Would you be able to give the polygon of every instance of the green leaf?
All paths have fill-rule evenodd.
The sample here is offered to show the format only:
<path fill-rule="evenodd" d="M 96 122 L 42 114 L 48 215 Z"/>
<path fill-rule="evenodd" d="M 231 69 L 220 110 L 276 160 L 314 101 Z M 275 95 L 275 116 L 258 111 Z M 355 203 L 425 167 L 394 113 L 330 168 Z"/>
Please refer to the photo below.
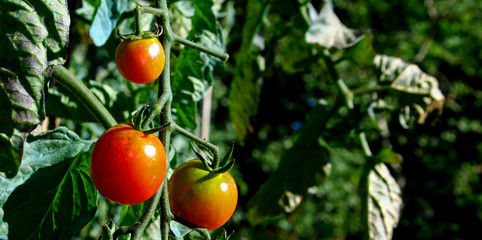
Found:
<path fill-rule="evenodd" d="M 4 222 L 0 222 L 1 228 L 0 237 L 7 235 L 5 223 L 8 223 L 8 239 L 68 239 L 92 219 L 96 211 L 97 193 L 90 176 L 90 148 L 93 142 L 80 139 L 75 133 L 62 127 L 55 130 L 47 132 L 37 136 L 30 136 L 25 144 L 25 156 L 23 160 L 21 170 L 15 178 L 10 179 L 0 178 L 0 205 L 5 213 L 3 217 Z"/>
<path fill-rule="evenodd" d="M 363 181 L 367 184 L 361 185 L 362 198 L 363 200 L 364 223 L 368 239 L 375 240 L 384 240 L 392 238 L 393 230 L 397 225 L 400 217 L 400 213 L 402 202 L 401 195 L 401 191 L 395 180 L 391 175 L 385 164 L 382 163 L 374 165 L 373 168 L 365 168 L 365 172 Z"/>
<path fill-rule="evenodd" d="M 432 115 L 440 115 L 445 99 L 439 87 L 439 84 L 436 78 L 425 73 L 416 65 L 407 63 L 398 58 L 381 55 L 377 55 L 374 59 L 374 63 L 380 73 L 380 83 L 383 84 L 388 83 L 390 88 L 404 94 L 409 96 L 406 98 L 400 98 L 399 102 L 401 106 L 400 121 L 402 125 L 408 127 L 407 122 L 413 117 L 417 123 L 422 124 Z"/>
<path fill-rule="evenodd" d="M 350 47 L 354 45 L 364 38 L 364 35 L 356 33 L 355 30 L 349 29 L 341 23 L 340 19 L 335 15 L 333 8 L 333 4 L 331 0 L 325 0 L 325 4 L 319 14 L 311 14 L 312 21 L 311 25 L 306 33 L 305 38 L 306 42 L 314 44 L 317 44 L 326 49 L 330 49 L 334 48 L 338 49 L 342 49 Z M 309 6 L 313 7 L 310 2 Z"/>
<path fill-rule="evenodd" d="M 147 202 L 142 202 L 142 203 L 134 205 L 122 205 L 119 221 L 119 226 L 129 226 L 134 224 L 138 222 L 146 208 L 147 208 L 148 204 Z"/>
<path fill-rule="evenodd" d="M 1 0 L 2 11 L 0 15 L 0 46 L 0 103 L 0 175 L 4 175 L 10 178 L 15 176 L 20 166 L 24 142 L 29 133 L 44 117 L 44 103 L 46 80 L 50 71 L 49 67 L 53 65 L 63 63 L 68 39 L 70 20 L 66 2 L 62 0 L 53 1 L 39 0 L 34 1 L 26 0 Z"/>
<path fill-rule="evenodd" d="M 197 102 L 204 98 L 205 93 L 212 84 L 213 78 L 212 74 L 216 66 L 218 66 L 220 61 L 216 58 L 191 48 L 185 47 L 181 52 L 176 66 L 175 73 L 172 78 L 173 98 L 177 100 L 172 103 L 173 113 L 175 120 L 180 126 L 195 129 L 196 125 Z M 194 14 L 191 19 L 192 23 L 192 28 L 187 37 L 189 40 L 197 42 L 207 47 L 217 50 L 223 51 L 224 47 L 224 43 L 222 37 L 222 32 L 216 21 L 216 19 L 212 9 L 213 1 L 193 1 L 194 10 Z"/>
<path fill-rule="evenodd" d="M 263 24 L 263 18 L 267 15 L 268 9 L 268 2 L 250 0 L 247 4 L 247 10 L 246 22 L 243 28 L 242 33 L 241 48 L 235 57 L 236 63 L 234 78 L 230 86 L 228 101 L 231 121 L 233 125 L 236 137 L 243 142 L 248 132 L 252 132 L 251 120 L 257 113 L 259 101 L 260 89 L 258 82 L 260 75 L 260 68 L 257 62 L 257 54 L 253 44 L 254 38 Z"/>
<path fill-rule="evenodd" d="M 92 40 L 97 47 L 104 45 L 109 38 L 113 31 L 117 27 L 117 23 L 121 16 L 128 8 L 130 0 L 101 0 L 99 5 L 96 10 L 91 27 L 89 31 L 89 35 Z"/>
<path fill-rule="evenodd" d="M 392 149 L 385 147 L 380 150 L 375 157 L 375 158 L 381 162 L 387 163 L 390 164 L 399 164 L 403 162 L 403 157 L 399 154 L 394 152 Z"/>
<path fill-rule="evenodd" d="M 272 217 L 284 212 L 293 212 L 301 202 L 302 197 L 306 192 L 309 187 L 319 184 L 326 176 L 328 171 L 328 165 L 330 158 L 330 151 L 326 143 L 320 136 L 324 126 L 323 122 L 327 112 L 322 106 L 317 106 L 310 111 L 309 118 L 296 137 L 297 139 L 292 148 L 288 150 L 282 158 L 278 168 L 271 175 L 268 179 L 248 202 L 248 220 L 255 224 L 262 222 L 268 217 Z"/>
<path fill-rule="evenodd" d="M 353 61 L 353 62 L 362 66 L 370 66 L 373 64 L 373 60 L 376 54 L 372 43 L 373 37 L 371 34 L 366 34 L 363 38 L 352 47 L 346 49 L 345 51 L 344 58 L 347 58 Z"/>

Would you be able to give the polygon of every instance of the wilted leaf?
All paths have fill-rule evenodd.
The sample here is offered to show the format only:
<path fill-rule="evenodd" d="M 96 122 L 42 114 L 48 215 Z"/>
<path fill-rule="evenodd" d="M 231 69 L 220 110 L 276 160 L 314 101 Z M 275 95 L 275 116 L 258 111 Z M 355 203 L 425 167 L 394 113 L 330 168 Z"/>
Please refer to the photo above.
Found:
<path fill-rule="evenodd" d="M 380 72 L 380 81 L 382 84 L 386 82 L 390 83 L 390 88 L 400 92 L 421 97 L 421 101 L 417 102 L 413 100 L 409 101 L 406 107 L 402 108 L 400 119 L 402 124 L 407 121 L 410 117 L 416 117 L 417 123 L 421 124 L 425 123 L 426 119 L 432 114 L 440 115 L 445 99 L 439 87 L 439 84 L 436 78 L 425 73 L 416 65 L 407 63 L 398 58 L 388 56 L 378 55 L 374 59 L 374 63 Z"/>
<path fill-rule="evenodd" d="M 92 142 L 80 139 L 75 133 L 63 127 L 37 136 L 30 136 L 25 144 L 25 154 L 19 174 L 14 178 L 10 179 L 0 178 L 0 205 L 5 213 L 3 217 L 4 222 L 0 221 L 0 239 L 7 235 L 6 223 L 8 223 L 8 233 L 9 239 L 67 239 L 82 228 L 95 214 L 97 198 L 97 192 L 90 177 L 90 155 L 89 150 Z"/>
<path fill-rule="evenodd" d="M 376 101 L 371 103 L 368 107 L 367 111 L 370 118 L 372 122 L 376 129 L 380 132 L 382 136 L 388 137 L 389 134 L 388 121 L 387 119 L 390 117 L 389 113 L 393 110 L 393 106 L 390 105 L 381 99 L 379 99 Z"/>
<path fill-rule="evenodd" d="M 93 42 L 97 46 L 103 46 L 106 42 L 113 31 L 117 27 L 117 23 L 122 14 L 126 11 L 130 2 L 129 0 L 101 0 L 99 5 L 96 10 L 91 27 L 89 31 L 89 35 Z"/>
<path fill-rule="evenodd" d="M 267 218 L 272 217 L 284 212 L 291 212 L 295 210 L 301 202 L 303 196 L 309 187 L 319 184 L 328 173 L 328 165 L 330 157 L 330 151 L 323 139 L 319 136 L 324 128 L 322 123 L 326 116 L 326 112 L 323 106 L 318 106 L 311 110 L 308 120 L 305 125 L 301 128 L 293 147 L 287 151 L 282 158 L 278 167 L 256 193 L 248 202 L 248 219 L 255 224 L 262 222 Z"/>
<path fill-rule="evenodd" d="M 402 204 L 401 193 L 399 186 L 393 178 L 385 164 L 381 163 L 376 165 L 371 169 L 367 169 L 367 172 L 365 181 L 367 184 L 363 186 L 366 189 L 363 189 L 365 203 L 363 207 L 365 215 L 365 225 L 369 239 L 374 240 L 384 240 L 391 239 L 393 234 L 393 229 L 397 226 L 400 216 L 400 212 Z"/>
<path fill-rule="evenodd" d="M 344 26 L 336 15 L 333 10 L 333 4 L 331 0 L 325 0 L 325 4 L 319 14 L 316 16 L 315 11 L 311 10 L 310 15 L 313 22 L 306 33 L 305 38 L 306 42 L 319 45 L 326 49 L 336 48 L 338 49 L 342 49 L 350 47 L 354 45 L 364 38 L 364 35 L 355 33 L 355 31 Z M 313 8 L 310 2 L 309 7 Z"/>
<path fill-rule="evenodd" d="M 0 174 L 10 177 L 14 177 L 18 171 L 22 157 L 23 143 L 29 133 L 44 117 L 44 103 L 46 80 L 49 74 L 49 66 L 56 64 L 63 63 L 66 51 L 65 47 L 68 37 L 70 21 L 66 1 L 61 0 L 55 1 L 1 0 L 2 12 L 0 16 L 0 46 L 0 101 Z"/>
<path fill-rule="evenodd" d="M 185 47 L 182 51 L 177 62 L 175 73 L 172 80 L 173 96 L 176 100 L 172 105 L 173 109 L 173 116 L 179 125 L 193 129 L 196 129 L 196 118 L 197 108 L 196 103 L 201 100 L 212 83 L 213 79 L 212 73 L 220 61 L 214 57 L 191 48 Z M 191 19 L 192 21 L 192 28 L 187 37 L 189 40 L 194 41 L 212 49 L 223 51 L 224 47 L 221 30 L 218 25 L 212 9 L 213 1 L 193 1 L 194 10 L 194 14 Z"/>

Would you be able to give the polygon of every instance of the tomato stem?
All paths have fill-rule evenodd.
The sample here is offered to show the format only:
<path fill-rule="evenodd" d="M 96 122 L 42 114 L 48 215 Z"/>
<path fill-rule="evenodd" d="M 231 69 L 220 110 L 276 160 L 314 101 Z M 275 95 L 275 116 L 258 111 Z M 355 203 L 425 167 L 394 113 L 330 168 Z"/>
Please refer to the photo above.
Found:
<path fill-rule="evenodd" d="M 219 51 L 206 47 L 202 45 L 178 36 L 179 35 L 174 35 L 174 41 L 176 42 L 205 53 L 218 58 L 224 62 L 226 62 L 229 58 L 229 54 L 225 53 L 226 52 Z"/>
<path fill-rule="evenodd" d="M 75 76 L 71 71 L 60 65 L 58 65 L 53 68 L 53 71 L 51 77 L 71 92 L 78 100 L 84 104 L 84 105 L 93 116 L 107 129 L 117 125 L 116 121 L 110 113 L 80 79 Z"/>
<path fill-rule="evenodd" d="M 142 11 L 142 7 L 141 6 L 137 6 L 134 10 L 135 28 L 135 35 L 139 37 L 143 36 L 142 35 L 141 20 Z"/>
<path fill-rule="evenodd" d="M 220 161 L 219 148 L 215 145 L 206 140 L 200 138 L 194 134 L 181 127 L 175 123 L 173 121 L 172 125 L 174 129 L 174 131 L 180 134 L 193 141 L 197 144 L 205 147 L 212 153 L 213 157 L 211 169 L 217 169 L 219 166 Z"/>

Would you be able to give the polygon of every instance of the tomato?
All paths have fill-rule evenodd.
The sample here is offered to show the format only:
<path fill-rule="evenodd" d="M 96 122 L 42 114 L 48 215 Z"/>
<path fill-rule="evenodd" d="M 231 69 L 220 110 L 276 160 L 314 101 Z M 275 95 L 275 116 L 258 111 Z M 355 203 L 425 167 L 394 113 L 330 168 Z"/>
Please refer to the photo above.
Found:
<path fill-rule="evenodd" d="M 115 56 L 115 61 L 118 69 L 122 76 L 123 76 L 128 80 L 134 83 L 143 84 L 151 82 L 157 79 L 163 71 L 165 64 L 165 55 L 163 47 L 157 38 L 153 37 L 154 38 L 146 38 L 135 40 L 127 39 L 122 41 L 117 48 Z"/>
<path fill-rule="evenodd" d="M 138 204 L 148 199 L 154 195 L 161 185 L 165 176 L 166 170 L 166 157 L 163 145 L 159 139 L 153 134 L 147 134 L 137 130 L 130 124 L 119 124 L 106 131 L 98 140 L 94 146 L 91 158 L 91 174 L 94 184 L 101 194 L 107 198 L 113 201 L 124 204 Z"/>
<path fill-rule="evenodd" d="M 187 162 L 178 167 L 172 175 L 168 186 L 170 205 L 172 213 L 182 219 L 199 227 L 211 230 L 218 228 L 228 221 L 234 212 L 237 204 L 238 194 L 236 184 L 230 173 L 213 173 L 207 170 L 200 160 L 196 159 Z"/>

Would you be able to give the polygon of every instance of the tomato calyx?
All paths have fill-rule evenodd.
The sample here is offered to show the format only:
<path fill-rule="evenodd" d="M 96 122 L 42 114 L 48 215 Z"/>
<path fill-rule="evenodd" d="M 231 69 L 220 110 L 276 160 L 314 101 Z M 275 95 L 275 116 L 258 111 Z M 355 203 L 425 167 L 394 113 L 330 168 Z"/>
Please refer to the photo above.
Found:
<path fill-rule="evenodd" d="M 193 150 L 196 155 L 202 162 L 206 169 L 214 173 L 222 173 L 229 172 L 232 168 L 234 166 L 235 162 L 234 158 L 232 158 L 232 156 L 234 148 L 234 141 L 229 152 L 224 156 L 222 161 L 220 162 L 220 166 L 212 166 L 214 161 L 214 155 L 209 148 L 206 147 L 202 145 L 195 143 L 191 143 L 191 146 Z"/>
<path fill-rule="evenodd" d="M 159 113 L 160 111 L 156 105 L 152 106 L 148 105 L 145 105 L 138 110 L 137 110 L 132 113 L 131 122 L 135 129 L 144 133 L 148 134 L 152 134 L 163 130 L 170 126 L 171 124 L 170 122 L 158 127 L 154 127 L 153 121 L 149 120 L 149 116 L 154 113 L 155 114 Z"/>

